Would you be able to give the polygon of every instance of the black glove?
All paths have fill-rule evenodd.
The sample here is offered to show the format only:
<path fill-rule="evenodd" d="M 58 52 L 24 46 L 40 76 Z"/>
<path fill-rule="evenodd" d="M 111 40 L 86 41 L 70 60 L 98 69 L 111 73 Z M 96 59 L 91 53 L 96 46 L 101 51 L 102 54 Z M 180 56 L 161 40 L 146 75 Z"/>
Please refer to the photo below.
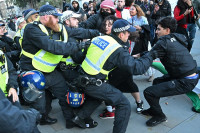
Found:
<path fill-rule="evenodd" d="M 91 42 L 92 41 L 85 41 L 87 42 L 82 42 L 78 45 L 79 49 L 79 50 L 86 49 L 90 46 Z"/>
<path fill-rule="evenodd" d="M 158 58 L 162 59 L 165 55 L 165 52 L 161 50 L 150 50 L 149 53 L 152 57 L 154 59 Z"/>

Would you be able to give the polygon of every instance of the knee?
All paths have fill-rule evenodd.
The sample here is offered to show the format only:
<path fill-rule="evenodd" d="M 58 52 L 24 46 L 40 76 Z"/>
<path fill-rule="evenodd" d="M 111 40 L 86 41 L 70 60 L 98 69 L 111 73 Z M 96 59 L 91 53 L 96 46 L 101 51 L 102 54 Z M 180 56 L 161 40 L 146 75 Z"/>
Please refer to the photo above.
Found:
<path fill-rule="evenodd" d="M 151 95 L 151 87 L 146 88 L 143 92 L 143 94 L 146 98 L 148 95 Z"/>

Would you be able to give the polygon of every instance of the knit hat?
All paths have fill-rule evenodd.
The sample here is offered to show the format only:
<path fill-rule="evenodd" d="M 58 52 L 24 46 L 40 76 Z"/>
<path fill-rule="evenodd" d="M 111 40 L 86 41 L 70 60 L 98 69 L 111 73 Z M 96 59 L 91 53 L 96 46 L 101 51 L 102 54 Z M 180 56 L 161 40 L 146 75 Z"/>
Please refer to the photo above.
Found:
<path fill-rule="evenodd" d="M 62 16 L 62 14 L 58 13 L 56 9 L 56 8 L 51 5 L 44 5 L 40 7 L 39 14 L 41 16 L 49 15 L 58 16 Z"/>
<path fill-rule="evenodd" d="M 61 16 L 61 22 L 62 22 L 72 17 L 75 18 L 80 18 L 81 16 L 81 14 L 78 14 L 70 10 L 68 10 L 62 13 L 64 14 Z"/>
<path fill-rule="evenodd" d="M 38 11 L 35 11 L 37 10 L 30 8 L 32 9 L 28 9 L 24 11 L 24 19 L 26 20 L 32 15 L 38 13 Z"/>
<path fill-rule="evenodd" d="M 112 32 L 121 32 L 125 31 L 134 32 L 136 31 L 136 27 L 135 29 L 134 27 L 130 25 L 128 21 L 123 19 L 118 19 L 120 20 L 116 20 L 113 24 L 112 28 Z"/>
<path fill-rule="evenodd" d="M 114 4 L 112 0 L 105 0 L 101 3 L 100 8 L 108 8 L 115 9 L 115 8 Z"/>

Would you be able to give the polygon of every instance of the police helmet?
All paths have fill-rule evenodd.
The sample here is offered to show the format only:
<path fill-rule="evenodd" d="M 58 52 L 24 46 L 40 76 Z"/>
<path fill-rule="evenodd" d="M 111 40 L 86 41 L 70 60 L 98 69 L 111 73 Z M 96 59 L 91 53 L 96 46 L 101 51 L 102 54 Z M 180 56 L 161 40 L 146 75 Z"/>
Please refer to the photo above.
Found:
<path fill-rule="evenodd" d="M 42 96 L 43 91 L 44 93 L 45 85 L 45 79 L 44 75 L 40 72 L 36 70 L 31 70 L 33 71 L 29 71 L 22 73 L 20 80 L 22 88 L 22 95 L 25 101 L 29 102 L 30 103 L 34 102 L 35 101 Z"/>
<path fill-rule="evenodd" d="M 78 92 L 74 92 L 69 90 L 67 94 L 67 103 L 72 107 L 79 107 L 84 103 L 85 97 L 84 93 Z"/>

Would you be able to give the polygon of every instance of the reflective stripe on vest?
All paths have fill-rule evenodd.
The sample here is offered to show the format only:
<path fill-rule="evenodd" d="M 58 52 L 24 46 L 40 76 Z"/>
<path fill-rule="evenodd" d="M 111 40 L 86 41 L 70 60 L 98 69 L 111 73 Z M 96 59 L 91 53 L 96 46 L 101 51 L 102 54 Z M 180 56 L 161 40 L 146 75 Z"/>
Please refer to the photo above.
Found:
<path fill-rule="evenodd" d="M 30 58 L 32 58 L 32 63 L 33 67 L 40 71 L 48 73 L 54 71 L 54 70 L 59 62 L 60 62 L 63 56 L 64 55 L 56 55 L 41 49 L 34 55 L 33 55 L 23 50 L 22 49 L 22 53 L 26 56 Z M 60 31 L 62 31 L 62 34 L 64 38 L 63 37 L 64 42 L 67 42 L 68 38 L 68 35 L 66 30 L 64 26 L 63 25 L 59 25 L 60 27 Z M 40 24 L 38 24 L 38 25 L 43 32 L 48 35 L 50 34 L 48 32 L 44 25 Z M 60 41 L 62 40 L 57 40 Z"/>
<path fill-rule="evenodd" d="M 61 62 L 65 62 L 67 64 L 65 65 L 77 66 L 77 65 L 69 55 L 67 58 L 62 58 Z"/>
<path fill-rule="evenodd" d="M 117 41 L 115 41 L 112 37 L 108 36 L 101 36 L 93 39 L 91 44 L 87 52 L 86 57 L 81 66 L 82 66 L 83 70 L 87 73 L 91 75 L 96 75 L 100 73 L 105 74 L 103 75 L 108 75 L 109 71 L 103 70 L 103 67 L 106 61 L 112 53 L 120 47 L 122 46 L 120 45 L 119 45 Z"/>
<path fill-rule="evenodd" d="M 0 50 L 0 56 L 4 56 L 5 61 L 4 59 L 5 62 L 3 63 L 4 62 L 0 62 L 0 69 L 1 67 L 0 71 L 1 69 L 0 74 L 0 88 L 4 93 L 6 97 L 8 94 L 6 90 L 6 86 L 8 82 L 9 75 L 8 74 L 8 70 L 6 57 L 5 57 L 3 52 Z M 5 65 L 4 70 L 3 69 L 2 71 L 2 66 Z M 2 74 L 3 71 L 5 71 L 5 70 L 7 71 Z"/>

